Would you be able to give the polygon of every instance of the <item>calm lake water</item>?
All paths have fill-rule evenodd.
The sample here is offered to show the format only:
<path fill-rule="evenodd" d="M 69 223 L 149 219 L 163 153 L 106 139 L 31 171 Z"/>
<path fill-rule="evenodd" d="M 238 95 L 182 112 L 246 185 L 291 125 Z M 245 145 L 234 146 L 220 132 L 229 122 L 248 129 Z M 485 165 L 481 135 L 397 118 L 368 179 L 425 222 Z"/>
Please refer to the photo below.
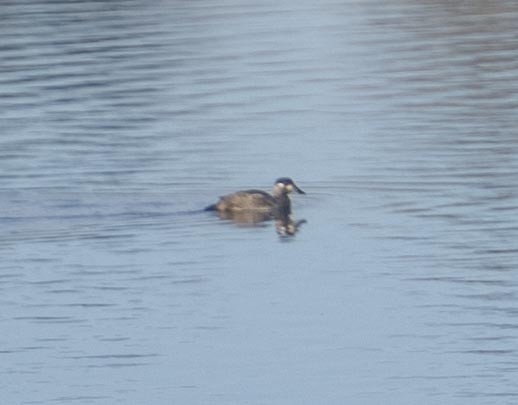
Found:
<path fill-rule="evenodd" d="M 6 404 L 438 404 L 516 404 L 518 395 L 518 4 L 514 1 L 250 1 L 71 1 L 15 0 L 0 4 L 0 227 L 0 393 Z M 220 195 L 242 188 L 270 189 L 276 177 L 291 176 L 308 195 L 293 197 L 294 217 L 308 220 L 293 238 L 279 238 L 272 222 L 243 227 L 201 210 Z"/>

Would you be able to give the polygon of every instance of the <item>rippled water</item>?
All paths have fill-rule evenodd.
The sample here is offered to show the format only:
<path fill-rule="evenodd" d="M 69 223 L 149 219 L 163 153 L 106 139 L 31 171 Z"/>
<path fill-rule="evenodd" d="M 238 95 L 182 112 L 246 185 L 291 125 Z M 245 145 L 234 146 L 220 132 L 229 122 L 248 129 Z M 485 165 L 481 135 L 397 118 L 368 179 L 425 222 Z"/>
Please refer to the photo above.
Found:
<path fill-rule="evenodd" d="M 0 265 L 0 391 L 6 403 L 293 404 L 385 403 L 514 404 L 518 395 L 518 214 L 518 69 L 517 4 L 513 2 L 385 1 L 303 2 L 169 1 L 23 1 L 1 3 L 0 86 L 0 251 L 3 260 Z M 273 223 L 241 227 L 200 210 L 220 195 L 241 188 L 270 188 L 275 178 L 290 175 L 308 194 L 293 197 L 294 216 L 308 221 L 294 238 L 278 238 Z"/>

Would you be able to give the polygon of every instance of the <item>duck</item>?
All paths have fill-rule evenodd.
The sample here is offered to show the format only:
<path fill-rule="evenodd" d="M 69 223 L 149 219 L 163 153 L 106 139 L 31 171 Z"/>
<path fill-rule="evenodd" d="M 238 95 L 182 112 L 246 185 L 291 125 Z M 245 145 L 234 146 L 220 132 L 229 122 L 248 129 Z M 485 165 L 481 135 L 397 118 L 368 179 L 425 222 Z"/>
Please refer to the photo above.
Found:
<path fill-rule="evenodd" d="M 281 177 L 276 180 L 271 194 L 261 190 L 253 189 L 240 191 L 220 197 L 219 201 L 206 207 L 205 211 L 217 211 L 221 217 L 228 218 L 239 218 L 244 216 L 253 219 L 253 222 L 258 222 L 270 219 L 279 218 L 287 218 L 291 213 L 291 202 L 288 195 L 294 191 L 300 194 L 306 194 L 302 189 L 298 187 L 292 179 L 288 177 Z"/>

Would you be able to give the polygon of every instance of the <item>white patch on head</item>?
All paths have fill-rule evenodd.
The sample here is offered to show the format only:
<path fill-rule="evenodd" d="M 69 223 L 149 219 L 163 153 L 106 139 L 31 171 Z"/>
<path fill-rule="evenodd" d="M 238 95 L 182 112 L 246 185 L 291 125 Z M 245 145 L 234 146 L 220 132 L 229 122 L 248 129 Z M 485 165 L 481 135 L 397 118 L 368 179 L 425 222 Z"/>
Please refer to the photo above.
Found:
<path fill-rule="evenodd" d="M 294 189 L 292 184 L 288 184 L 287 186 L 286 184 L 286 188 L 288 192 L 292 192 L 293 190 Z"/>
<path fill-rule="evenodd" d="M 275 186 L 279 188 L 284 188 L 285 186 L 285 184 L 280 182 L 277 182 Z"/>

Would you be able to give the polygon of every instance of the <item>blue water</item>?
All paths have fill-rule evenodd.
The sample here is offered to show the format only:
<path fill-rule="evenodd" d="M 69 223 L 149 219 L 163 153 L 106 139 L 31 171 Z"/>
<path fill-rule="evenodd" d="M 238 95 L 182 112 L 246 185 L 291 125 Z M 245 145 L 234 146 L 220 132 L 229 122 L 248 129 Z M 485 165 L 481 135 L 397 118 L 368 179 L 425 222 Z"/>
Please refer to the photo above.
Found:
<path fill-rule="evenodd" d="M 518 67 L 515 2 L 375 1 L 272 2 L 266 1 L 58 1 L 4 1 L 0 6 L 0 227 L 0 391 L 6 404 L 269 404 L 514 404 L 518 395 L 518 133 Z M 294 237 L 279 238 L 272 222 L 245 227 L 201 210 L 221 195 L 243 188 L 270 189 L 276 177 L 291 176 L 307 194 L 293 196 L 294 218 L 308 220 Z"/>

